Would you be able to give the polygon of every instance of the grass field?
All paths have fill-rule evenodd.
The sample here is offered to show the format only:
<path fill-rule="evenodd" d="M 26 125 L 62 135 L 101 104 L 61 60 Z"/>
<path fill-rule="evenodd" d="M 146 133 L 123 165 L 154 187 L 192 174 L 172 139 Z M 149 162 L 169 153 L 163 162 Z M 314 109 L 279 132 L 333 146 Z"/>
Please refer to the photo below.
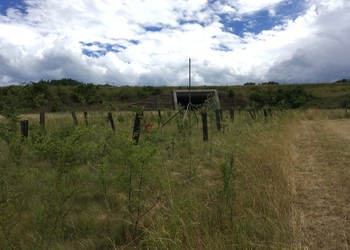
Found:
<path fill-rule="evenodd" d="M 301 125 L 298 137 L 299 143 L 296 148 L 297 163 L 292 174 L 294 181 L 295 212 L 299 213 L 301 234 L 300 241 L 300 246 L 310 249 L 349 249 L 350 241 L 350 223 L 349 219 L 350 211 L 350 195 L 350 156 L 349 152 L 350 138 L 350 121 L 347 119 L 333 119 L 337 117 L 328 112 L 328 116 L 321 116 L 319 112 L 313 119 L 304 120 Z"/>
<path fill-rule="evenodd" d="M 83 120 L 82 114 L 78 114 L 79 125 L 74 127 L 70 113 L 47 114 L 45 130 L 38 125 L 38 115 L 23 115 L 20 119 L 28 119 L 30 124 L 29 137 L 23 140 L 19 134 L 18 124 L 1 119 L 0 164 L 1 197 L 0 202 L 0 249 L 227 249 L 294 249 L 303 247 L 304 232 L 302 228 L 301 216 L 303 207 L 297 207 L 295 203 L 296 168 L 300 162 L 298 150 L 300 131 L 304 126 L 302 120 L 336 119 L 344 117 L 343 111 L 294 111 L 274 112 L 273 117 L 264 118 L 261 113 L 255 121 L 246 112 L 236 113 L 234 124 L 229 121 L 228 113 L 224 113 L 224 131 L 217 131 L 213 113 L 209 117 L 209 141 L 203 142 L 202 127 L 199 114 L 185 117 L 177 116 L 161 129 L 158 128 L 158 118 L 156 113 L 146 112 L 141 125 L 140 141 L 137 146 L 131 141 L 134 116 L 133 112 L 113 112 L 116 132 L 111 130 L 106 113 L 99 112 L 89 113 L 87 126 Z M 168 111 L 162 113 L 162 122 L 167 120 L 175 113 Z"/>

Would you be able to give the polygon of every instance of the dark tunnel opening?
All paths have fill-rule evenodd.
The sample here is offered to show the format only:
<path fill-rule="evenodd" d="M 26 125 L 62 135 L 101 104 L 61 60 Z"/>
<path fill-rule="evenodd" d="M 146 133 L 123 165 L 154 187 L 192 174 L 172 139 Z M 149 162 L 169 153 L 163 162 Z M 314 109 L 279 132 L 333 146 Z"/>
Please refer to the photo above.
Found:
<path fill-rule="evenodd" d="M 216 90 L 194 90 L 192 91 L 191 92 L 191 105 L 192 103 L 191 109 L 195 109 L 195 107 L 199 107 L 204 104 L 208 103 L 210 107 L 208 108 L 213 108 L 215 109 L 220 105 L 218 95 Z M 176 110 L 177 106 L 181 106 L 185 108 L 188 106 L 189 102 L 189 91 L 183 90 L 174 90 L 176 91 L 173 91 L 174 105 Z"/>
<path fill-rule="evenodd" d="M 205 103 L 208 98 L 208 96 L 206 95 L 193 95 L 195 96 L 191 96 L 191 103 L 196 106 L 199 106 Z M 189 97 L 188 95 L 186 96 L 178 96 L 177 99 L 178 100 L 178 104 L 183 106 L 187 106 L 189 102 Z"/>

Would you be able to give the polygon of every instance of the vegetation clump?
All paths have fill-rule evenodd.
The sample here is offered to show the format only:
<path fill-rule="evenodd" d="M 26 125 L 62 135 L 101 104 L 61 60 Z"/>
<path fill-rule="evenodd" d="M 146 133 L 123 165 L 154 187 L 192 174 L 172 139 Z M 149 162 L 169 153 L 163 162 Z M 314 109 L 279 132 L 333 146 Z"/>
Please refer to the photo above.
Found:
<path fill-rule="evenodd" d="M 28 138 L 20 138 L 17 127 L 13 131 L 13 138 L 17 138 L 21 151 L 15 158 L 6 137 L 2 136 L 0 143 L 0 180 L 1 184 L 0 195 L 0 249 L 39 248 L 58 248 L 73 249 L 81 247 L 88 249 L 105 249 L 134 247 L 145 248 L 181 249 L 216 248 L 220 249 L 294 246 L 294 236 L 291 189 L 288 177 L 290 166 L 293 162 L 290 148 L 294 143 L 293 132 L 297 124 L 294 115 L 279 115 L 268 121 L 258 117 L 253 121 L 246 112 L 237 117 L 234 124 L 226 124 L 224 133 L 210 129 L 208 142 L 202 142 L 201 129 L 197 129 L 196 121 L 179 116 L 160 130 L 155 125 L 159 120 L 156 114 L 145 112 L 141 124 L 140 139 L 137 145 L 133 142 L 132 129 L 134 113 L 117 112 L 118 122 L 114 133 L 101 113 L 89 113 L 89 123 L 74 126 L 70 116 L 50 115 L 43 129 L 31 115 L 20 116 L 30 121 L 30 133 Z M 7 120 L 2 120 L 1 135 L 6 133 Z M 171 111 L 162 113 L 165 121 L 174 115 Z M 209 119 L 209 128 L 215 128 L 216 119 Z M 78 120 L 84 119 L 78 113 Z"/>
<path fill-rule="evenodd" d="M 275 106 L 283 106 L 286 108 L 299 108 L 312 98 L 311 94 L 307 93 L 303 88 L 299 86 L 295 86 L 291 87 L 286 87 L 272 90 L 270 89 L 257 89 L 250 93 L 250 99 L 256 103 L 262 106 L 266 105 Z"/>
<path fill-rule="evenodd" d="M 90 110 L 131 110 L 133 106 L 145 106 L 145 110 L 156 110 L 162 106 L 169 108 L 173 107 L 171 91 L 175 89 L 183 89 L 183 87 L 135 86 L 121 85 L 117 86 L 107 85 L 96 85 L 89 83 L 84 83 L 71 79 L 65 79 L 58 80 L 43 80 L 0 88 L 0 113 L 4 111 L 6 96 L 11 95 L 16 101 L 16 105 L 21 113 L 26 113 L 35 111 L 40 112 L 51 112 L 72 111 L 73 108 L 77 111 L 85 111 L 88 106 Z M 278 82 L 270 81 L 258 84 L 251 82 L 244 83 L 244 86 L 221 86 L 215 87 L 218 91 L 221 100 L 223 100 L 223 107 L 227 109 L 233 106 L 243 108 L 250 104 L 254 103 L 261 107 L 267 106 L 278 108 L 343 108 L 346 96 L 350 95 L 350 89 L 347 83 L 349 79 L 343 79 L 334 83 L 328 84 L 279 84 Z M 194 87 L 195 88 L 210 88 L 206 86 Z"/>

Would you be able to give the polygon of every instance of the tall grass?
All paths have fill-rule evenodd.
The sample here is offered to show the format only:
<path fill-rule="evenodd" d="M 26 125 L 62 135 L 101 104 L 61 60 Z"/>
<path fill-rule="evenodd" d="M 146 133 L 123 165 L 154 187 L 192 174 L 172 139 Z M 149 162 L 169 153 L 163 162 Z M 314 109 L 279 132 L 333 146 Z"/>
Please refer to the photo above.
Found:
<path fill-rule="evenodd" d="M 343 109 L 308 109 L 306 110 L 301 115 L 302 119 L 305 120 L 329 120 L 344 119 L 348 119 L 350 116 L 350 115 L 347 110 Z"/>
<path fill-rule="evenodd" d="M 116 124 L 116 132 L 112 133 L 105 114 L 98 113 L 90 114 L 88 127 L 84 123 L 74 126 L 70 115 L 48 115 L 45 130 L 36 125 L 36 117 L 27 116 L 31 124 L 30 136 L 19 145 L 22 151 L 17 162 L 11 156 L 11 148 L 2 140 L 0 145 L 1 197 L 0 249 L 32 248 L 69 249 L 97 249 L 138 248 L 175 249 L 293 248 L 295 232 L 291 200 L 292 190 L 288 177 L 293 159 L 294 132 L 298 127 L 298 120 L 294 114 L 276 114 L 273 118 L 253 120 L 242 111 L 233 124 L 228 124 L 229 118 L 225 117 L 226 124 L 224 133 L 216 131 L 215 120 L 210 118 L 209 142 L 202 142 L 201 127 L 192 113 L 191 124 L 179 116 L 161 130 L 157 130 L 157 114 L 146 112 L 140 143 L 135 146 L 131 140 L 133 116 L 128 113 L 113 113 Z M 161 119 L 165 120 L 173 114 L 167 111 Z M 187 128 L 192 125 L 191 134 Z M 82 116 L 77 117 L 83 121 Z"/>

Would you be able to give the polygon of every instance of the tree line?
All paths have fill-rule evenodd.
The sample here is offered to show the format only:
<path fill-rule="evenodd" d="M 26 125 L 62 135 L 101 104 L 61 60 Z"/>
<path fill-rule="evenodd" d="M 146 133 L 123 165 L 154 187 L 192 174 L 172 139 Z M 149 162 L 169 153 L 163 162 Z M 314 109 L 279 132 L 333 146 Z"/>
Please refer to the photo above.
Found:
<path fill-rule="evenodd" d="M 52 112 L 69 111 L 73 109 L 77 111 L 88 108 L 95 110 L 118 110 L 126 109 L 136 103 L 149 98 L 156 102 L 159 95 L 164 94 L 170 95 L 174 87 L 144 86 L 129 86 L 127 85 L 115 87 L 107 84 L 103 85 L 95 85 L 91 83 L 84 83 L 68 78 L 64 78 L 60 80 L 43 80 L 4 87 L 0 87 L 0 114 L 13 113 L 17 110 L 21 112 L 26 112 L 41 111 Z M 271 81 L 257 85 L 254 83 L 247 83 L 242 86 L 232 86 L 210 87 L 211 88 L 216 88 L 221 94 L 225 95 L 238 105 L 244 105 L 253 104 L 261 107 L 266 106 L 284 108 L 316 107 L 345 108 L 350 107 L 350 91 L 347 90 L 348 82 L 347 78 L 333 83 L 320 85 L 315 84 L 311 85 L 280 85 L 279 83 Z M 320 96 L 319 93 L 325 93 L 325 91 L 332 91 L 332 96 Z M 328 88 L 323 91 L 321 90 L 326 86 Z M 184 87 L 179 86 L 178 89 L 184 89 Z M 199 88 L 208 88 L 204 86 Z"/>
<path fill-rule="evenodd" d="M 130 102 L 142 99 L 152 95 L 156 96 L 162 93 L 161 88 L 150 86 L 137 87 L 127 86 L 114 87 L 110 85 L 95 85 L 91 83 L 84 83 L 71 79 L 66 78 L 59 80 L 41 80 L 37 82 L 33 82 L 17 85 L 13 85 L 0 88 L 0 112 L 6 112 L 6 109 L 35 110 L 39 110 L 38 109 L 55 112 L 63 111 L 71 107 L 77 107 L 81 106 L 85 107 L 89 107 L 98 105 L 103 106 L 112 106 L 119 102 Z"/>

